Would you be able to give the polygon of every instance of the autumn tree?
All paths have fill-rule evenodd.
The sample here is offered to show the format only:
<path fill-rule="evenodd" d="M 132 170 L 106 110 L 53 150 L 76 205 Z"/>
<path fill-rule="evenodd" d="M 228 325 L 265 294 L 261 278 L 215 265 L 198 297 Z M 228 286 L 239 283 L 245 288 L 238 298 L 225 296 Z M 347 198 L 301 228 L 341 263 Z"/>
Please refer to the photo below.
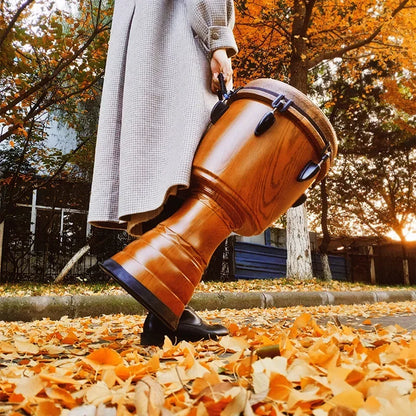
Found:
<path fill-rule="evenodd" d="M 329 65 L 334 59 L 341 59 L 348 67 L 350 77 L 359 77 L 360 73 L 356 68 L 356 63 L 379 57 L 381 62 L 395 61 L 410 73 L 414 73 L 415 51 L 413 36 L 416 26 L 416 0 L 386 0 L 382 1 L 366 0 L 325 1 L 321 0 L 293 0 L 289 1 L 259 0 L 237 0 L 237 35 L 241 51 L 236 62 L 238 76 L 242 81 L 256 77 L 271 77 L 285 81 L 304 93 L 309 93 L 314 80 L 313 76 L 321 66 Z M 305 206 L 288 210 L 287 217 L 288 231 L 288 276 L 303 278 L 308 278 L 312 274 L 309 238 L 305 231 L 306 217 Z M 326 103 L 329 111 L 333 103 Z"/>
<path fill-rule="evenodd" d="M 1 223 L 19 198 L 26 192 L 28 187 L 41 187 L 54 178 L 68 173 L 67 167 L 77 152 L 84 148 L 85 140 L 79 140 L 75 149 L 68 154 L 64 154 L 58 149 L 46 149 L 45 144 L 48 127 L 53 118 L 66 114 L 73 115 L 64 119 L 69 127 L 74 127 L 79 114 L 85 111 L 85 102 L 95 100 L 98 93 L 97 88 L 103 75 L 110 22 L 111 3 L 103 0 L 67 0 L 64 7 L 60 8 L 51 0 L 26 0 L 24 1 L 1 1 L 0 6 L 0 141 L 1 158 L 9 162 L 3 165 L 0 178 L 2 190 L 2 202 L 0 213 Z"/>
<path fill-rule="evenodd" d="M 335 103 L 332 107 L 331 119 L 339 132 L 340 152 L 337 164 L 330 174 L 331 179 L 328 188 L 323 181 L 320 188 L 326 187 L 321 194 L 321 200 L 324 193 L 331 202 L 332 215 L 321 222 L 323 232 L 325 227 L 330 227 L 338 234 L 344 234 L 347 225 L 351 234 L 366 233 L 384 236 L 393 230 L 402 242 L 405 280 L 409 274 L 408 270 L 405 231 L 415 219 L 416 205 L 416 189 L 414 185 L 416 177 L 416 119 L 411 104 L 408 109 L 410 113 L 386 100 L 392 97 L 388 90 L 391 82 L 383 83 L 383 76 L 388 76 L 393 72 L 398 77 L 396 85 L 401 83 L 396 62 L 390 62 L 385 70 L 380 70 L 380 62 L 374 60 L 361 65 L 361 77 L 353 79 L 349 77 L 347 70 L 341 67 L 326 74 L 322 74 L 320 89 L 325 88 L 334 94 L 327 94 L 327 99 Z M 321 210 L 315 204 L 310 207 L 318 217 Z M 324 232 L 323 245 L 327 243 Z M 326 81 L 331 84 L 331 88 L 325 85 Z M 342 218 L 343 223 L 339 223 L 338 218 Z M 407 91 L 404 87 L 403 94 Z"/>

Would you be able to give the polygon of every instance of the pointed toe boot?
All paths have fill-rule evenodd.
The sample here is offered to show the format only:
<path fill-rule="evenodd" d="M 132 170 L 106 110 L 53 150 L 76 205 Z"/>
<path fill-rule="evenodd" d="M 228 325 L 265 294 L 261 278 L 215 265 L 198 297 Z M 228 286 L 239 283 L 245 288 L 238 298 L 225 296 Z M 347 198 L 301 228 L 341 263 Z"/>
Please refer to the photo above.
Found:
<path fill-rule="evenodd" d="M 211 325 L 201 319 L 191 307 L 186 306 L 179 320 L 178 326 L 176 330 L 173 330 L 168 327 L 152 313 L 148 314 L 145 320 L 141 340 L 141 345 L 155 345 L 162 346 L 166 335 L 174 344 L 184 340 L 185 341 L 193 342 L 201 340 L 211 339 L 215 340 L 219 337 L 229 334 L 227 328 L 219 324 Z"/>

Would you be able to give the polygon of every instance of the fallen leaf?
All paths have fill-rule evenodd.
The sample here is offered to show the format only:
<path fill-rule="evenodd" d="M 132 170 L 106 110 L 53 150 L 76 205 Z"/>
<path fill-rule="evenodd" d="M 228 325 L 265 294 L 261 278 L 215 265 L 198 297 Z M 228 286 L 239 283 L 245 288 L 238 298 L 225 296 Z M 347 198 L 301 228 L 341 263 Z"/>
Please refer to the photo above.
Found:
<path fill-rule="evenodd" d="M 16 381 L 16 388 L 14 389 L 14 393 L 23 395 L 27 399 L 34 397 L 41 391 L 42 391 L 45 386 L 40 377 L 38 375 L 28 378 L 23 378 Z"/>
<path fill-rule="evenodd" d="M 333 408 L 328 412 L 328 416 L 354 416 L 357 414 L 356 413 L 353 409 L 342 406 L 337 406 Z"/>
<path fill-rule="evenodd" d="M 222 337 L 219 343 L 226 351 L 231 351 L 235 352 L 242 351 L 248 348 L 249 348 L 249 344 L 245 338 L 243 337 L 233 337 L 228 335 L 223 337 Z"/>
<path fill-rule="evenodd" d="M 83 405 L 72 409 L 68 414 L 68 416 L 96 416 L 96 410 L 97 410 L 96 406 L 92 405 Z"/>
<path fill-rule="evenodd" d="M 52 386 L 54 387 L 47 387 L 45 390 L 46 395 L 50 398 L 58 401 L 65 405 L 65 407 L 69 408 L 70 409 L 76 406 L 76 401 L 72 395 L 66 390 L 57 386 Z"/>
<path fill-rule="evenodd" d="M 16 349 L 19 353 L 38 354 L 39 352 L 39 347 L 36 345 L 32 343 L 25 341 L 20 341 L 16 340 L 14 343 Z"/>
<path fill-rule="evenodd" d="M 118 352 L 110 348 L 103 347 L 90 353 L 86 358 L 87 360 L 91 361 L 100 365 L 105 365 L 116 366 L 122 363 L 123 359 Z"/>
<path fill-rule="evenodd" d="M 88 388 L 87 388 L 85 396 L 87 401 L 90 403 L 94 403 L 98 401 L 97 405 L 104 402 L 108 400 L 112 395 L 110 390 L 104 382 L 100 381 L 99 381 L 95 384 L 94 384 Z"/>
<path fill-rule="evenodd" d="M 269 391 L 268 395 L 271 399 L 281 401 L 286 401 L 288 398 L 293 388 L 292 383 L 284 376 L 280 374 L 272 373 L 270 377 Z"/>
<path fill-rule="evenodd" d="M 145 376 L 143 379 L 138 382 L 135 391 L 135 398 L 136 412 L 137 416 L 159 416 L 164 403 L 164 396 L 163 391 L 161 385 L 149 376 Z"/>
<path fill-rule="evenodd" d="M 356 390 L 352 389 L 344 392 L 333 397 L 330 401 L 330 403 L 336 406 L 342 406 L 350 408 L 356 411 L 364 405 L 364 399 L 362 393 Z"/>

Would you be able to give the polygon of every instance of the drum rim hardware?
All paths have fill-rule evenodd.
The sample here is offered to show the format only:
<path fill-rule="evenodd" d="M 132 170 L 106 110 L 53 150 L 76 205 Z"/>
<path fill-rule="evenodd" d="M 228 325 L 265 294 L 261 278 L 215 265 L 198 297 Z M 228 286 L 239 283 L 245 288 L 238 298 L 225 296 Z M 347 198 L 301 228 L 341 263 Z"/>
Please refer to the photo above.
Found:
<path fill-rule="evenodd" d="M 251 96 L 254 93 L 259 92 L 266 93 L 269 97 L 263 96 L 256 96 L 258 100 L 266 102 L 273 107 L 273 110 L 265 114 L 259 124 L 261 123 L 264 118 L 268 117 L 271 119 L 270 113 L 274 113 L 277 109 L 280 112 L 284 112 L 288 110 L 297 112 L 308 121 L 322 140 L 326 148 L 328 147 L 331 153 L 331 157 L 335 157 L 336 151 L 326 137 L 326 136 L 322 129 L 309 114 L 298 105 L 290 98 L 288 98 L 281 92 L 278 93 L 267 88 L 256 86 L 244 86 L 227 92 L 225 88 L 225 84 L 221 82 L 222 74 L 219 74 L 219 78 L 221 87 L 221 91 L 218 91 L 218 96 L 220 99 L 214 106 L 211 112 L 211 121 L 214 125 L 228 109 L 231 103 L 236 100 L 246 98 L 245 92 Z M 288 88 L 295 89 L 295 88 L 276 80 L 270 79 L 270 80 L 281 84 Z M 304 95 L 301 91 L 297 91 L 298 94 Z M 270 128 L 274 122 L 270 121 Z M 305 97 L 309 102 L 309 100 L 305 95 Z"/>
<path fill-rule="evenodd" d="M 233 101 L 248 98 L 263 102 L 272 107 L 272 110 L 264 114 L 255 129 L 254 134 L 258 137 L 265 133 L 276 122 L 275 111 L 282 113 L 287 112 L 287 116 L 295 119 L 300 125 L 300 126 L 322 142 L 324 149 L 320 148 L 317 152 L 318 162 L 311 160 L 307 163 L 298 176 L 297 181 L 301 182 L 312 179 L 317 175 L 316 181 L 320 181 L 325 174 L 322 170 L 322 166 L 328 159 L 333 160 L 337 152 L 337 146 L 336 135 L 330 123 L 320 109 L 313 104 L 307 96 L 290 85 L 277 80 L 265 78 L 252 82 L 251 85 L 238 88 L 234 91 L 226 92 L 224 82 L 222 85 L 222 91 L 218 93 L 220 100 L 214 107 L 211 114 L 212 125 L 218 121 L 221 116 L 226 112 Z M 270 82 L 274 84 L 280 84 L 278 89 L 273 90 L 267 86 L 255 84 L 260 81 Z M 307 108 L 310 102 L 316 110 L 315 114 L 310 114 Z M 317 116 L 317 120 L 314 119 L 313 115 Z"/>
<path fill-rule="evenodd" d="M 235 90 L 231 90 L 227 92 L 223 74 L 221 73 L 217 76 L 220 84 L 220 89 L 217 93 L 219 101 L 215 104 L 211 111 L 210 118 L 212 124 L 216 123 L 228 109 L 231 102 L 227 102 L 242 88 L 238 88 Z"/>
<path fill-rule="evenodd" d="M 274 114 L 277 110 L 281 113 L 285 112 L 293 103 L 292 99 L 287 99 L 284 94 L 279 94 L 272 103 L 273 110 L 266 113 L 259 122 L 256 127 L 254 133 L 256 137 L 260 136 L 264 133 L 269 129 L 270 129 L 276 120 Z"/>
<path fill-rule="evenodd" d="M 272 96 L 277 97 L 272 102 L 272 106 L 277 99 L 279 103 L 282 99 L 281 96 L 283 96 L 285 100 L 290 101 L 290 105 L 284 105 L 279 112 L 283 112 L 290 109 L 293 111 L 294 110 L 303 116 L 312 126 L 316 131 L 322 140 L 325 145 L 325 148 L 331 149 L 332 154 L 332 146 L 326 137 L 320 126 L 310 117 L 311 116 L 292 100 L 285 97 L 285 95 L 281 93 L 277 93 L 271 90 L 265 88 L 254 86 L 247 86 L 245 87 L 241 87 L 238 91 L 244 90 L 248 90 L 261 91 L 266 93 Z M 240 95 L 230 97 L 233 101 L 242 98 L 246 98 Z M 268 99 L 267 102 L 271 102 Z"/>
<path fill-rule="evenodd" d="M 330 158 L 331 154 L 330 148 L 327 148 L 323 153 L 319 162 L 317 163 L 311 160 L 306 164 L 298 176 L 297 179 L 298 182 L 301 182 L 312 179 L 314 177 L 321 171 L 321 167 L 324 162 L 328 159 Z"/>

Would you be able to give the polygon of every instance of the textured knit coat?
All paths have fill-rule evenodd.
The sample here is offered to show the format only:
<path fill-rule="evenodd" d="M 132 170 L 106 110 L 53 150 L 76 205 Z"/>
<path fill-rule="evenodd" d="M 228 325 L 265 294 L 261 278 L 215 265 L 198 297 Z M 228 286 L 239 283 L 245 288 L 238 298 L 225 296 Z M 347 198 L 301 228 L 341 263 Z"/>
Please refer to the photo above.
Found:
<path fill-rule="evenodd" d="M 210 112 L 217 99 L 210 89 L 210 56 L 215 49 L 226 48 L 230 57 L 238 51 L 232 32 L 234 21 L 233 0 L 116 0 L 114 10 L 101 105 L 88 221 L 93 225 L 110 228 L 126 228 L 131 222 L 140 223 L 156 216 L 161 211 L 168 196 L 189 185 L 192 162 L 197 146 L 209 122 Z"/>

